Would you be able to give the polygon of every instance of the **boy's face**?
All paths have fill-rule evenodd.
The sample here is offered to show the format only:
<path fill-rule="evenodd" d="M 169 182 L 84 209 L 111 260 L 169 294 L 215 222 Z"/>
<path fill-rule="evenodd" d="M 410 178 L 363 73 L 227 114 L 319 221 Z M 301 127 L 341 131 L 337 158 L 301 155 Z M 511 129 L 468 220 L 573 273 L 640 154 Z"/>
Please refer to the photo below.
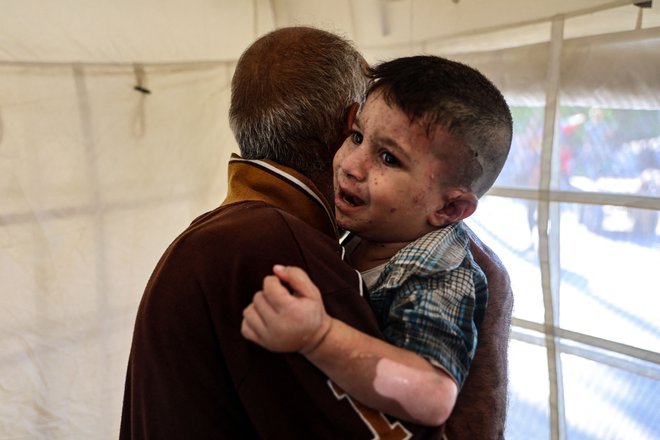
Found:
<path fill-rule="evenodd" d="M 368 97 L 363 109 L 352 124 L 352 132 L 337 152 L 333 161 L 336 217 L 340 226 L 353 232 L 370 241 L 386 243 L 410 242 L 442 225 L 442 216 L 438 217 L 437 212 L 443 209 L 447 187 L 442 183 L 447 177 L 448 163 L 439 159 L 438 153 L 449 150 L 451 139 L 444 129 L 436 128 L 427 133 L 426 126 L 418 121 L 411 123 L 409 117 L 396 107 L 390 107 L 381 97 L 381 93 L 377 91 Z"/>

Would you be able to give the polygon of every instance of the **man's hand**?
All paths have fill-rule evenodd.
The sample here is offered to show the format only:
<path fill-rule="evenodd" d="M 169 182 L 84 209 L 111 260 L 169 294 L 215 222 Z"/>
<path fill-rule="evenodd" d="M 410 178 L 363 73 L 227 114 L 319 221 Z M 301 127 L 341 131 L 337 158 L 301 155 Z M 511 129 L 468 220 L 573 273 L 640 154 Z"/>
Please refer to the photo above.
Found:
<path fill-rule="evenodd" d="M 263 289 L 255 294 L 253 301 L 244 311 L 241 331 L 244 337 L 272 351 L 310 353 L 320 344 L 332 326 L 332 319 L 325 311 L 319 290 L 301 268 L 275 265 L 273 269 L 275 275 L 265 276 L 263 283 Z M 292 294 L 285 285 L 286 284 L 293 290 Z"/>

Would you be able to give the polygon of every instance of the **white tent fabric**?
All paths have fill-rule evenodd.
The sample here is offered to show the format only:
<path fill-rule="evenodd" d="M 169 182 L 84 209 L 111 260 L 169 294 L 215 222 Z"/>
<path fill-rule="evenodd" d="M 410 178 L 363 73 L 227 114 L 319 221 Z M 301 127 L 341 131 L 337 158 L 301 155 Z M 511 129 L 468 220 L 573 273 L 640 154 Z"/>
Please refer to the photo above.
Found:
<path fill-rule="evenodd" d="M 597 88 L 608 103 L 622 96 L 621 108 L 660 108 L 660 8 L 640 9 L 629 1 L 595 0 L 532 2 L 525 0 L 344 0 L 330 3 L 320 0 L 112 0 L 47 2 L 36 0 L 0 0 L 0 287 L 0 439 L 108 439 L 117 437 L 125 372 L 134 318 L 144 285 L 163 250 L 193 218 L 224 200 L 227 158 L 237 149 L 227 121 L 229 86 L 235 61 L 250 42 L 265 32 L 285 25 L 310 24 L 340 33 L 354 41 L 370 62 L 422 52 L 451 56 L 477 66 L 501 87 L 511 102 L 543 103 L 547 95 L 552 23 L 562 18 L 563 36 L 562 90 L 577 102 Z M 603 85 L 581 69 L 595 64 L 614 71 L 614 79 Z M 642 201 L 637 206 L 659 209 L 658 199 Z"/>

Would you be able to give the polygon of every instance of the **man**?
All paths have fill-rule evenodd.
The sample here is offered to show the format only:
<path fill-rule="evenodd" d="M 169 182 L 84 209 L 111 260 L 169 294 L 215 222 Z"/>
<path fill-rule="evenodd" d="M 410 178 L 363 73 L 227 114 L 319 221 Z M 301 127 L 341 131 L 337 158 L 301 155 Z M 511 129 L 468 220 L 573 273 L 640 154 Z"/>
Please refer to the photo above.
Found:
<path fill-rule="evenodd" d="M 147 286 L 138 313 L 128 369 L 120 438 L 133 438 L 306 438 L 411 438 L 434 438 L 441 432 L 391 420 L 355 402 L 299 354 L 273 354 L 245 340 L 240 333 L 242 314 L 275 262 L 303 267 L 325 293 L 324 304 L 328 312 L 366 333 L 379 336 L 379 330 L 366 301 L 359 294 L 361 282 L 355 271 L 343 262 L 332 211 L 332 157 L 346 135 L 346 121 L 353 103 L 360 101 L 366 87 L 362 58 L 346 41 L 326 32 L 303 27 L 280 29 L 257 40 L 239 59 L 232 83 L 230 121 L 243 157 L 234 156 L 229 165 L 228 197 L 220 207 L 199 217 L 172 243 L 159 262 Z"/>

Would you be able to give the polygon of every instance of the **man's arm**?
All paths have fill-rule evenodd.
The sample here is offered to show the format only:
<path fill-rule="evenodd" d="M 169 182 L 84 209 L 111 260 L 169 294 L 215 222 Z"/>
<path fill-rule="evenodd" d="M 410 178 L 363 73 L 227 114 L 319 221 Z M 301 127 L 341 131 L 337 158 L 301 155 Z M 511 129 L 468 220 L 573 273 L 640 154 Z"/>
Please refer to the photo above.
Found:
<path fill-rule="evenodd" d="M 513 304 L 513 296 L 508 273 L 497 255 L 478 238 L 474 233 L 466 227 L 471 241 L 471 249 L 473 256 L 487 277 L 489 289 L 489 299 L 483 322 L 479 334 L 475 357 L 471 365 L 470 372 L 458 396 L 455 407 L 446 424 L 446 434 L 448 439 L 503 439 L 506 419 L 508 375 L 507 370 L 507 355 Z"/>
<path fill-rule="evenodd" d="M 276 268 L 275 272 L 279 277 L 266 277 L 263 290 L 257 293 L 252 304 L 245 309 L 242 332 L 245 337 L 271 350 L 278 351 L 298 351 L 349 394 L 366 405 L 399 418 L 430 426 L 438 426 L 445 422 L 454 405 L 457 392 L 457 385 L 446 372 L 431 365 L 427 360 L 416 354 L 402 349 L 365 334 L 331 317 L 325 312 L 319 291 L 304 271 L 298 268 Z M 290 286 L 296 295 L 291 295 L 280 279 Z"/>

